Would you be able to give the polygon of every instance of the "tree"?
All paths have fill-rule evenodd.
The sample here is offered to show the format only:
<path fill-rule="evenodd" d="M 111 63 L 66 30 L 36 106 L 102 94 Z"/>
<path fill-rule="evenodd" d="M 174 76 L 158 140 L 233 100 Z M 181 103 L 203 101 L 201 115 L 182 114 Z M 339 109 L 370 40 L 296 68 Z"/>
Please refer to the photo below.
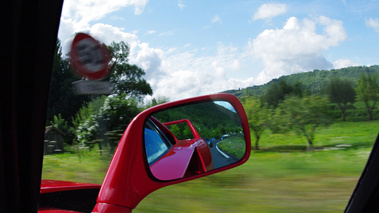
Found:
<path fill-rule="evenodd" d="M 357 95 L 357 99 L 363 102 L 364 102 L 365 105 L 369 116 L 369 120 L 373 120 L 373 111 L 375 108 L 376 103 L 379 99 L 378 95 L 379 91 L 378 78 L 376 74 L 369 74 L 367 71 L 367 74 L 362 74 L 360 78 L 358 80 L 356 90 Z"/>
<path fill-rule="evenodd" d="M 100 96 L 102 97 L 95 98 L 90 102 L 88 104 L 84 104 L 76 114 L 72 122 L 74 126 L 76 133 L 76 141 L 82 146 L 88 146 L 91 148 L 94 146 L 95 142 L 94 142 L 97 138 L 98 125 L 96 121 L 96 116 L 103 105 L 107 96 Z"/>
<path fill-rule="evenodd" d="M 118 95 L 107 97 L 104 96 L 96 99 L 80 110 L 75 123 L 77 126 L 77 135 L 79 143 L 92 147 L 96 142 L 99 146 L 100 150 L 102 150 L 104 146 L 108 146 L 110 153 L 115 149 L 120 139 L 119 134 L 122 134 L 130 122 L 141 110 L 137 107 L 137 102 L 132 98 L 126 99 L 126 94 Z"/>
<path fill-rule="evenodd" d="M 276 108 L 279 104 L 281 102 L 285 99 L 286 96 L 291 95 L 302 97 L 303 94 L 302 85 L 300 82 L 298 82 L 292 85 L 291 84 L 287 84 L 285 80 L 281 80 L 277 83 L 278 82 L 273 82 L 268 88 L 263 96 L 261 97 L 263 102 L 267 103 L 270 107 Z"/>
<path fill-rule="evenodd" d="M 147 109 L 154 106 L 165 103 L 169 102 L 169 98 L 164 96 L 158 96 L 157 98 L 153 98 L 146 103 L 144 107 L 144 109 Z"/>
<path fill-rule="evenodd" d="M 70 65 L 68 58 L 63 58 L 61 44 L 59 40 L 57 40 L 54 60 L 52 72 L 51 76 L 49 96 L 48 106 L 47 113 L 47 121 L 52 121 L 55 115 L 61 114 L 62 118 L 70 123 L 72 117 L 74 117 L 78 110 L 82 107 L 83 103 L 85 103 L 90 100 L 90 96 L 79 96 L 75 94 L 72 88 L 72 82 L 79 80 L 77 76 L 75 76 L 71 70 Z"/>
<path fill-rule="evenodd" d="M 98 139 L 103 139 L 103 144 L 109 145 L 110 153 L 111 153 L 115 150 L 123 132 L 131 121 L 140 111 L 134 98 L 126 98 L 126 94 L 118 95 L 117 96 L 107 97 L 103 105 L 99 110 L 96 116 L 96 120 L 98 128 Z M 120 132 L 120 137 L 114 137 L 116 132 Z M 111 137 L 104 137 L 105 134 Z"/>
<path fill-rule="evenodd" d="M 263 106 L 260 100 L 257 99 L 252 97 L 246 97 L 243 103 L 246 113 L 249 125 L 250 130 L 252 131 L 255 137 L 255 148 L 253 149 L 259 150 L 259 141 L 264 131 L 267 127 L 269 120 L 270 114 L 271 114 L 270 110 Z"/>
<path fill-rule="evenodd" d="M 76 95 L 72 88 L 72 83 L 80 79 L 72 72 L 69 58 L 63 58 L 60 41 L 58 40 L 56 45 L 56 49 L 52 73 L 48 106 L 47 120 L 51 121 L 55 115 L 61 114 L 62 118 L 69 122 L 83 105 L 91 100 L 91 96 L 85 95 Z M 135 65 L 128 64 L 129 47 L 123 42 L 118 43 L 112 42 L 110 46 L 108 46 L 109 52 L 108 56 L 111 60 L 109 62 L 109 67 L 113 72 L 105 79 L 114 84 L 116 94 L 120 95 L 124 93 L 132 97 L 140 98 L 145 95 L 152 94 L 152 90 L 149 84 L 142 78 L 145 73 L 142 69 Z"/>
<path fill-rule="evenodd" d="M 315 132 L 318 127 L 331 125 L 332 121 L 327 114 L 327 100 L 323 99 L 318 96 L 312 96 L 301 98 L 292 96 L 286 98 L 279 106 L 276 112 L 277 118 L 281 120 L 281 122 L 285 122 L 289 129 L 292 129 L 298 133 L 305 136 L 310 149 L 313 149 L 313 145 L 315 136 Z"/>
<path fill-rule="evenodd" d="M 128 64 L 129 46 L 122 41 L 118 43 L 112 42 L 107 48 L 109 51 L 109 56 L 111 60 L 109 62 L 109 68 L 111 73 L 107 78 L 110 82 L 114 84 L 114 92 L 119 95 L 124 94 L 133 97 L 140 98 L 145 95 L 152 95 L 152 89 L 145 79 L 141 77 L 146 74 L 142 69 L 135 65 Z"/>
<path fill-rule="evenodd" d="M 54 115 L 53 121 L 50 122 L 51 125 L 59 130 L 64 133 L 64 137 L 63 138 L 65 143 L 72 145 L 75 137 L 75 129 L 69 126 L 67 121 L 64 120 L 60 114 L 57 115 Z"/>
<path fill-rule="evenodd" d="M 355 102 L 356 95 L 352 82 L 348 80 L 344 80 L 337 77 L 332 77 L 326 85 L 325 87 L 325 91 L 327 95 L 329 100 L 331 103 L 335 103 L 337 105 L 341 112 L 342 121 L 345 121 L 346 113 L 346 111 L 349 105 L 349 103 L 352 104 Z"/>

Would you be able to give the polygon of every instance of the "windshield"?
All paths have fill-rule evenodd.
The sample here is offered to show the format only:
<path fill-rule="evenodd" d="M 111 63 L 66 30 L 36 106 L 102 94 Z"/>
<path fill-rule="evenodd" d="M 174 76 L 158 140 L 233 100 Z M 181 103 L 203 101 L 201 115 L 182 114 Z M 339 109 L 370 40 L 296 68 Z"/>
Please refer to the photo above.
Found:
<path fill-rule="evenodd" d="M 163 155 L 172 146 L 171 144 L 165 136 L 153 122 L 149 119 L 146 123 L 144 130 L 144 136 L 146 154 L 148 163 L 150 165 L 157 159 Z"/>

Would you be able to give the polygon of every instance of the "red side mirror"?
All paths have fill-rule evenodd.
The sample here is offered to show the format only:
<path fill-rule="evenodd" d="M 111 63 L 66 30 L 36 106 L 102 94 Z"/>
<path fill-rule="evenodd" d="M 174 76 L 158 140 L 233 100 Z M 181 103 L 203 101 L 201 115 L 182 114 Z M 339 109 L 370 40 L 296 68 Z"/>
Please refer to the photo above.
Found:
<path fill-rule="evenodd" d="M 199 178 L 229 169 L 240 165 L 247 161 L 250 155 L 251 146 L 249 128 L 245 112 L 241 103 L 235 96 L 228 94 L 215 94 L 182 100 L 159 105 L 146 110 L 137 115 L 129 125 L 123 135 L 116 150 L 104 180 L 93 212 L 129 212 L 146 196 L 157 189 L 170 185 Z M 215 158 L 205 159 L 215 154 L 209 154 L 206 150 L 211 148 L 209 136 L 205 137 L 200 126 L 209 122 L 204 121 L 211 118 L 207 110 L 216 111 L 224 111 L 228 117 L 235 116 L 239 123 L 233 131 L 229 129 L 214 135 L 212 147 L 216 147 L 222 136 L 233 134 L 242 138 L 244 145 L 242 155 L 229 163 L 220 164 Z M 172 120 L 187 119 L 194 128 L 190 131 L 197 131 L 200 137 L 195 139 L 179 138 L 177 130 L 170 130 L 169 135 L 166 127 L 163 132 L 161 127 L 148 120 L 153 117 L 163 124 L 169 122 L 180 123 Z M 194 113 L 190 113 L 181 118 L 173 116 L 184 109 L 193 108 L 193 106 L 214 106 L 204 110 L 196 107 Z M 167 147 L 161 150 L 154 148 L 158 136 L 171 140 L 178 140 L 167 143 Z M 183 170 L 180 174 L 170 174 L 170 172 L 179 170 L 179 168 Z M 183 167 L 171 168 L 176 165 L 175 161 Z M 215 130 L 215 125 L 210 125 L 209 129 Z M 185 150 L 181 154 L 177 150 Z M 202 113 L 198 122 L 199 115 L 193 115 Z M 154 131 L 160 133 L 154 136 Z"/>

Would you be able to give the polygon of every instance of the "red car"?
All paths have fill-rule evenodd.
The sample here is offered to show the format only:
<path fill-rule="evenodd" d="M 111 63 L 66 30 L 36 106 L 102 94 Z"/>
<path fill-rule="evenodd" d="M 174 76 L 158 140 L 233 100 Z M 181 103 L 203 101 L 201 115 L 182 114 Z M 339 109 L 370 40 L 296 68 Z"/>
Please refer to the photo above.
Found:
<path fill-rule="evenodd" d="M 151 172 L 158 180 L 171 180 L 203 173 L 213 169 L 213 161 L 210 149 L 205 140 L 201 138 L 199 134 L 191 122 L 187 119 L 169 122 L 163 124 L 153 117 L 147 120 L 147 127 L 145 127 L 145 141 L 146 153 Z M 178 140 L 175 136 L 166 126 L 177 124 L 186 123 L 190 128 L 193 135 L 193 139 Z M 146 142 L 151 141 L 150 144 Z M 161 147 L 158 149 L 155 147 Z"/>
<path fill-rule="evenodd" d="M 208 96 L 171 103 L 161 106 L 157 106 L 142 113 L 134 119 L 124 134 L 102 185 L 83 184 L 55 181 L 41 181 L 41 177 L 43 153 L 43 141 L 46 109 L 50 76 L 62 6 L 63 1 L 47 0 L 22 0 L 3 3 L 1 7 L 1 32 L 2 48 L 1 62 L 0 125 L 0 211 L 16 213 L 35 212 L 73 212 L 69 206 L 79 203 L 78 211 L 87 211 L 94 206 L 93 212 L 129 212 L 149 193 L 162 187 L 190 180 L 219 172 L 239 165 L 246 161 L 250 152 L 250 139 L 247 123 L 242 107 L 233 96 L 226 95 Z M 204 173 L 169 181 L 158 181 L 151 173 L 145 154 L 143 146 L 143 129 L 146 121 L 152 113 L 170 107 L 201 101 L 209 101 L 215 99 L 230 101 L 236 109 L 241 119 L 246 141 L 246 152 L 243 158 L 236 163 Z M 366 166 L 347 206 L 345 212 L 379 212 L 379 138 L 377 138 Z"/>

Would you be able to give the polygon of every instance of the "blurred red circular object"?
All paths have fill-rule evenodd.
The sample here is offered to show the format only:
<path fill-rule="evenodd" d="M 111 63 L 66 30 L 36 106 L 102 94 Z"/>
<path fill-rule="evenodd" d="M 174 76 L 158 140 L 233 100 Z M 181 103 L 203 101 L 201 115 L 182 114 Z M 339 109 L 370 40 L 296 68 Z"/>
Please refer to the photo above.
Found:
<path fill-rule="evenodd" d="M 70 55 L 73 67 L 76 72 L 83 77 L 87 78 L 90 80 L 98 80 L 106 77 L 108 70 L 108 61 L 107 57 L 106 50 L 99 42 L 89 35 L 84 33 L 78 33 L 75 37 L 72 43 L 71 48 Z"/>

